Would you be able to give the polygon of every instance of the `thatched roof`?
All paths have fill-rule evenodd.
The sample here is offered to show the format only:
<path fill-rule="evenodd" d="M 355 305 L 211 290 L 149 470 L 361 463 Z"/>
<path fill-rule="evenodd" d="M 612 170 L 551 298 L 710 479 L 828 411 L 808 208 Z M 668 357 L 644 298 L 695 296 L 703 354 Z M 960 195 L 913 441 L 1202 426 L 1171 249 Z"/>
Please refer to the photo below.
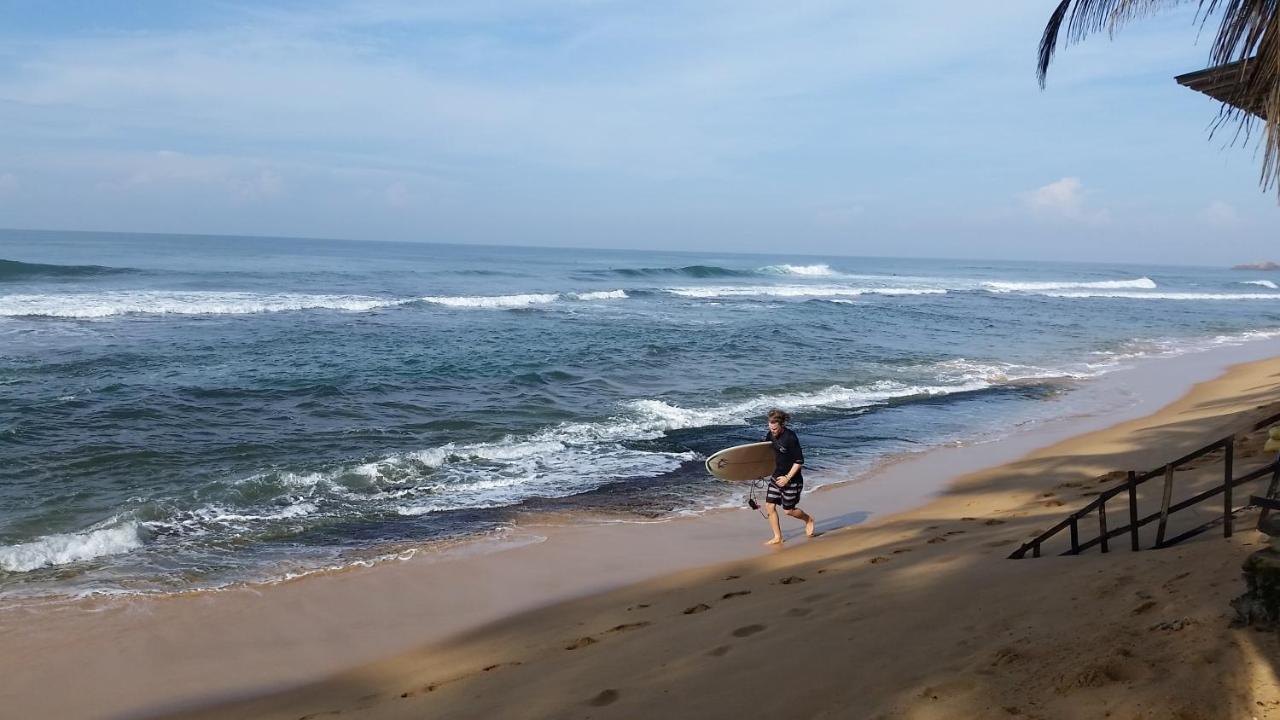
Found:
<path fill-rule="evenodd" d="M 1242 60 L 1177 76 L 1175 80 L 1180 84 L 1202 93 L 1247 113 L 1266 119 L 1266 98 L 1262 92 L 1249 93 L 1246 84 L 1249 60 Z"/>

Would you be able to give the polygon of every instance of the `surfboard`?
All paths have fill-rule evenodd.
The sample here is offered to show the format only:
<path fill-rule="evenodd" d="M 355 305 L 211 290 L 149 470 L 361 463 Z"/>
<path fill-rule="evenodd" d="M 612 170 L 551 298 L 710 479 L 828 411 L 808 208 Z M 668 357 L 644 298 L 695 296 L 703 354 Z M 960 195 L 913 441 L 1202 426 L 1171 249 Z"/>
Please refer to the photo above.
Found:
<path fill-rule="evenodd" d="M 715 477 L 725 480 L 756 480 L 771 475 L 775 467 L 775 462 L 772 444 L 767 441 L 736 446 L 720 450 L 706 459 L 706 468 Z"/>

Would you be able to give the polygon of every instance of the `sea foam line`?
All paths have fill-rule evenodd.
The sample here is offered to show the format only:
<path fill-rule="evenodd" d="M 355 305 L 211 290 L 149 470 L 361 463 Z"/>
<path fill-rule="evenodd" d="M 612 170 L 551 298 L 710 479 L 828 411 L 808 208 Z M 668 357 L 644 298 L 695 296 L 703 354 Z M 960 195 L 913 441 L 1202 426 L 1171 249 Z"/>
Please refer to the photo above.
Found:
<path fill-rule="evenodd" d="M 984 282 L 981 286 L 992 292 L 1030 292 L 1054 290 L 1095 289 L 1104 290 L 1141 289 L 1157 289 L 1157 284 L 1146 276 L 1137 279 L 1081 282 L 1075 281 L 1027 282 Z"/>
<path fill-rule="evenodd" d="M 1067 298 L 1098 298 L 1152 300 L 1201 301 L 1267 300 L 1280 300 L 1280 293 L 1213 293 L 1167 292 L 1148 293 L 1119 291 L 1109 292 L 1066 291 L 1068 292 L 1049 292 L 1037 293 L 1048 297 Z"/>
<path fill-rule="evenodd" d="M 22 294 L 0 296 L 0 317 L 42 317 L 89 319 L 128 315 L 237 315 L 325 309 L 354 312 L 362 312 L 405 305 L 418 301 L 458 308 L 516 308 L 559 301 L 590 301 L 627 299 L 626 291 L 615 290 L 574 293 L 526 294 L 500 296 L 430 296 L 418 298 L 383 298 L 355 295 L 264 294 L 240 292 L 120 291 L 48 295 Z"/>
<path fill-rule="evenodd" d="M 853 297 L 865 295 L 923 295 L 946 294 L 947 290 L 939 288 L 875 287 L 820 286 L 785 285 L 768 287 L 719 286 L 697 287 L 678 287 L 666 288 L 665 291 L 676 296 L 692 298 L 767 297 L 808 297 L 812 298 L 835 297 Z"/>
<path fill-rule="evenodd" d="M 552 293 L 533 293 L 496 296 L 431 296 L 420 298 L 424 302 L 458 308 L 509 309 L 549 304 L 561 301 L 578 301 L 582 302 L 625 299 L 629 297 L 623 289 L 605 291 Z"/>
<path fill-rule="evenodd" d="M 351 295 L 264 294 L 238 292 L 123 291 L 51 295 L 0 295 L 0 316 L 20 317 L 98 318 L 134 314 L 168 314 L 191 315 L 250 314 L 318 309 L 329 309 L 361 312 L 404 304 L 410 300 Z"/>

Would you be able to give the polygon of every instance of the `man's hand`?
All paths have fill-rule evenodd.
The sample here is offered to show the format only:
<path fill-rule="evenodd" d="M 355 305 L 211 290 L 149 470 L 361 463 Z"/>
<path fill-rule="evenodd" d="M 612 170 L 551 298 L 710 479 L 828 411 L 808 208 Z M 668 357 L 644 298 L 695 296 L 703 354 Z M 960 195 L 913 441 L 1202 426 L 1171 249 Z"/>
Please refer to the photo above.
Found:
<path fill-rule="evenodd" d="M 775 484 L 780 487 L 783 487 L 787 485 L 789 481 L 789 478 L 782 476 L 776 476 L 774 479 Z"/>

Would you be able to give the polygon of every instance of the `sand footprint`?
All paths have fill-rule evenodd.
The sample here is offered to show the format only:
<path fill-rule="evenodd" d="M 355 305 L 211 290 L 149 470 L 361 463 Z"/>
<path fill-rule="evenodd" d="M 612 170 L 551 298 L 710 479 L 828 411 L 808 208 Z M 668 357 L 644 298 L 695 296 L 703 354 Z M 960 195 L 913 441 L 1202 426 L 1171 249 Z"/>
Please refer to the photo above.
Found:
<path fill-rule="evenodd" d="M 694 606 L 687 608 L 683 611 L 683 614 L 688 615 L 704 612 L 711 609 L 710 606 L 703 603 L 701 603 Z"/>
<path fill-rule="evenodd" d="M 781 579 L 779 582 L 781 584 L 787 585 L 806 582 L 804 578 L 797 576 L 789 576 Z"/>
<path fill-rule="evenodd" d="M 742 591 L 730 592 L 723 595 L 721 599 L 728 599 L 732 598 L 751 594 L 751 590 L 746 590 Z"/>
<path fill-rule="evenodd" d="M 766 625 L 754 624 L 735 629 L 732 633 L 733 636 L 741 638 L 750 636 L 760 632 L 766 629 Z"/>
<path fill-rule="evenodd" d="M 615 689 L 604 689 L 587 703 L 590 705 L 597 707 L 607 706 L 617 701 L 620 695 L 619 691 Z"/>
<path fill-rule="evenodd" d="M 600 642 L 591 636 L 585 636 L 574 641 L 565 647 L 565 650 L 574 650 Z"/>
<path fill-rule="evenodd" d="M 812 612 L 812 608 L 791 608 L 784 614 L 789 617 L 802 617 L 806 616 Z"/>
<path fill-rule="evenodd" d="M 611 628 L 608 632 L 612 633 L 617 632 L 623 632 L 637 629 L 649 626 L 653 623 L 649 621 L 642 621 L 640 622 L 621 624 Z"/>

